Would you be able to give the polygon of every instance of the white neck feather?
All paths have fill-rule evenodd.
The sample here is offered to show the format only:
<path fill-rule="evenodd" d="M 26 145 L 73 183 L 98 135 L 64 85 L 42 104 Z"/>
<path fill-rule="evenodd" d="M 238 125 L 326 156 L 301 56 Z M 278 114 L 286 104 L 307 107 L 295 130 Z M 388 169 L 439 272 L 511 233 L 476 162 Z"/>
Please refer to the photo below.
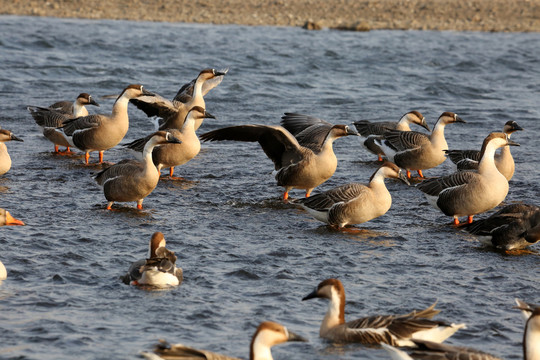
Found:
<path fill-rule="evenodd" d="M 327 312 L 325 315 L 321 325 L 320 332 L 322 334 L 326 332 L 340 323 L 341 299 L 337 291 L 332 287 L 331 294 L 331 298 L 329 303 Z"/>
<path fill-rule="evenodd" d="M 495 151 L 496 151 L 498 147 L 492 142 L 490 142 L 486 147 L 485 151 L 479 163 L 478 169 L 479 173 L 482 173 L 494 170 L 498 172 L 494 161 Z"/>
<path fill-rule="evenodd" d="M 253 360 L 273 360 L 270 347 L 265 339 L 264 332 L 258 334 L 254 341 L 252 347 L 253 345 L 252 351 L 253 349 Z"/>
<path fill-rule="evenodd" d="M 526 345 L 525 354 L 525 360 L 540 360 L 540 316 L 536 316 L 528 320 L 525 331 L 525 336 L 524 340 Z"/>
<path fill-rule="evenodd" d="M 76 101 L 73 104 L 73 115 L 76 117 L 88 116 L 88 112 L 85 106 L 78 103 L 80 102 Z"/>

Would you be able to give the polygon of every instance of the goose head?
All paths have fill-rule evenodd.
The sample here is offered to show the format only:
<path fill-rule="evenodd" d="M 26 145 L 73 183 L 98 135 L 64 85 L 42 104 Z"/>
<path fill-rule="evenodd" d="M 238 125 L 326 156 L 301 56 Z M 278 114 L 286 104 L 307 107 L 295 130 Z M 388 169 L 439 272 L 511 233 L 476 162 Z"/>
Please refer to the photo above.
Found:
<path fill-rule="evenodd" d="M 198 79 L 207 80 L 211 79 L 218 76 L 222 76 L 226 74 L 227 71 L 218 71 L 214 69 L 209 68 L 201 71 L 198 76 Z"/>
<path fill-rule="evenodd" d="M 507 121 L 504 126 L 503 128 L 503 132 L 509 136 L 514 132 L 523 130 L 523 128 L 518 125 L 516 121 Z"/>
<path fill-rule="evenodd" d="M 431 131 L 429 127 L 426 122 L 425 117 L 418 111 L 414 110 L 409 112 L 402 117 L 406 119 L 406 121 L 412 124 L 416 124 L 424 128 L 429 131 Z"/>
<path fill-rule="evenodd" d="M 18 141 L 23 142 L 23 140 L 14 135 L 11 131 L 4 129 L 0 129 L 0 142 L 14 141 Z"/>
<path fill-rule="evenodd" d="M 354 130 L 348 126 L 346 125 L 334 125 L 331 129 L 329 133 L 329 137 L 336 139 L 337 138 L 345 136 L 353 135 L 360 136 L 359 133 Z"/>
<path fill-rule="evenodd" d="M 300 342 L 307 342 L 306 339 L 290 331 L 283 325 L 270 321 L 266 321 L 259 325 L 252 338 L 250 349 L 250 359 L 256 360 L 261 359 L 269 359 L 268 355 L 272 346 L 287 342 L 295 341 Z"/>
<path fill-rule="evenodd" d="M 142 85 L 138 84 L 131 84 L 126 87 L 119 96 L 117 100 L 117 101 L 121 98 L 133 99 L 144 96 L 155 96 L 155 94 L 151 92 L 146 90 Z"/>
<path fill-rule="evenodd" d="M 79 106 L 91 105 L 98 106 L 99 108 L 100 105 L 94 100 L 90 94 L 86 93 L 82 93 L 80 94 L 79 94 L 76 100 Z"/>
<path fill-rule="evenodd" d="M 211 118 L 215 119 L 215 116 L 205 111 L 205 109 L 199 106 L 195 106 L 190 109 L 190 110 L 187 115 L 187 117 L 189 117 L 193 119 L 193 120 L 197 120 L 207 118 Z"/>
<path fill-rule="evenodd" d="M 445 125 L 453 123 L 467 123 L 455 113 L 451 112 L 443 112 L 439 117 L 437 122 L 442 124 Z"/>
<path fill-rule="evenodd" d="M 406 173 L 403 172 L 402 169 L 393 163 L 388 161 L 385 161 L 381 166 L 372 176 L 372 178 L 378 173 L 382 173 L 385 178 L 393 178 L 398 179 L 402 181 L 408 185 L 410 185 L 410 184 L 407 178 Z"/>

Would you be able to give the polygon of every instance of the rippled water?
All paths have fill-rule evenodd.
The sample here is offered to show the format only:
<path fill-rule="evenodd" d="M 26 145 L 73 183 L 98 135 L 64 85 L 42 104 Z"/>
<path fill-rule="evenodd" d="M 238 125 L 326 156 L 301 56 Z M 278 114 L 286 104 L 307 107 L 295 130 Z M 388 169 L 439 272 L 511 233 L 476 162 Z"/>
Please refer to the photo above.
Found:
<path fill-rule="evenodd" d="M 347 319 L 375 313 L 403 313 L 439 301 L 440 319 L 469 324 L 449 342 L 483 349 L 509 359 L 520 359 L 523 321 L 513 306 L 513 297 L 540 303 L 538 253 L 511 257 L 481 246 L 474 238 L 449 227 L 450 218 L 429 207 L 418 189 L 387 180 L 394 202 L 388 214 L 361 226 L 369 231 L 355 235 L 332 232 L 296 208 L 282 204 L 271 171 L 273 167 L 258 145 L 227 142 L 204 144 L 200 156 L 176 171 L 189 181 L 163 181 L 145 201 L 145 210 L 137 211 L 134 203 L 116 205 L 117 211 L 105 211 L 105 198 L 91 176 L 100 167 L 83 165 L 83 158 L 56 156 L 25 109 L 25 105 L 44 105 L 88 91 L 101 102 L 100 112 L 110 112 L 113 100 L 99 99 L 101 95 L 118 93 L 129 83 L 139 83 L 171 99 L 181 85 L 195 77 L 203 67 L 230 68 L 222 84 L 206 97 L 207 109 L 219 119 L 205 121 L 199 133 L 228 125 L 251 123 L 276 124 L 284 111 L 307 113 L 335 123 L 349 123 L 357 119 L 396 120 L 411 108 L 421 111 L 432 126 L 442 111 L 454 111 L 469 123 L 448 126 L 446 133 L 451 148 L 478 148 L 488 132 L 501 129 L 506 120 L 516 120 L 525 130 L 512 137 L 523 146 L 512 149 L 517 167 L 506 202 L 529 201 L 538 204 L 540 172 L 537 162 L 540 79 L 540 34 L 518 34 L 396 31 L 348 32 L 327 31 L 309 32 L 296 28 L 223 26 L 112 21 L 94 21 L 2 16 L 0 22 L 0 125 L 24 139 L 24 143 L 8 143 L 14 166 L 0 181 L 0 205 L 28 224 L 24 227 L 5 227 L 0 230 L 1 259 L 8 269 L 8 279 L 0 285 L 0 358 L 35 359 L 116 359 L 133 358 L 161 338 L 247 358 L 250 337 L 259 321 L 275 320 L 310 339 L 306 344 L 284 344 L 273 349 L 275 359 L 388 359 L 383 350 L 359 345 L 334 346 L 318 338 L 318 329 L 327 305 L 324 300 L 300 301 L 319 281 L 333 276 L 342 279 L 347 292 Z M 150 235 L 157 230 L 164 232 L 170 249 L 176 252 L 184 270 L 185 282 L 174 290 L 148 292 L 124 285 L 118 279 L 134 260 L 144 257 Z M 353 181 L 367 182 L 376 166 L 357 138 L 347 137 L 334 143 L 339 163 L 335 176 L 317 190 Z M 154 128 L 140 111 L 130 108 L 131 126 L 124 143 L 147 134 Z M 119 146 L 105 153 L 105 160 L 116 162 L 131 155 Z M 424 173 L 431 177 L 453 171 L 448 163 Z"/>

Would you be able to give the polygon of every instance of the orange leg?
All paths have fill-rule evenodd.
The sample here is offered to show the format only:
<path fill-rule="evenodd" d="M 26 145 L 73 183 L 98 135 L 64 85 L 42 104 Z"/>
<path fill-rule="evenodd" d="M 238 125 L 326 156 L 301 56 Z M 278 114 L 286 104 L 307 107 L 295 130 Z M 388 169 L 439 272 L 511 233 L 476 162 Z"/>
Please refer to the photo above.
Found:
<path fill-rule="evenodd" d="M 85 155 L 85 163 L 88 164 L 89 164 L 89 160 L 90 156 L 89 152 L 86 152 Z"/>
<path fill-rule="evenodd" d="M 142 210 L 143 208 L 142 204 L 137 204 L 137 209 Z"/>
<path fill-rule="evenodd" d="M 285 201 L 287 201 L 289 196 L 288 191 L 287 189 L 283 194 L 282 200 L 283 199 Z"/>
<path fill-rule="evenodd" d="M 459 225 L 459 218 L 455 216 L 453 222 L 454 225 L 457 226 Z"/>
<path fill-rule="evenodd" d="M 58 153 L 59 152 L 59 148 L 58 145 L 55 144 L 54 149 L 54 153 Z"/>
<path fill-rule="evenodd" d="M 106 208 L 107 210 L 111 210 L 112 204 L 113 203 L 109 203 Z"/>
<path fill-rule="evenodd" d="M 469 215 L 467 221 L 468 224 L 471 224 L 473 221 L 473 215 Z"/>
<path fill-rule="evenodd" d="M 407 178 L 410 179 L 411 178 L 411 174 L 410 170 L 407 169 L 406 172 Z"/>
<path fill-rule="evenodd" d="M 381 155 L 379 153 L 378 156 L 378 161 L 381 162 L 383 161 L 383 159 Z"/>
<path fill-rule="evenodd" d="M 103 161 L 103 151 L 99 151 L 99 163 L 102 163 Z"/>
<path fill-rule="evenodd" d="M 307 190 L 305 195 L 306 199 L 308 197 L 310 197 L 311 193 L 312 190 L 310 189 L 311 190 Z"/>
<path fill-rule="evenodd" d="M 421 170 L 417 170 L 419 177 L 424 178 L 424 176 Z"/>
<path fill-rule="evenodd" d="M 170 178 L 173 178 L 174 171 L 174 167 L 171 166 L 170 169 L 169 174 Z"/>

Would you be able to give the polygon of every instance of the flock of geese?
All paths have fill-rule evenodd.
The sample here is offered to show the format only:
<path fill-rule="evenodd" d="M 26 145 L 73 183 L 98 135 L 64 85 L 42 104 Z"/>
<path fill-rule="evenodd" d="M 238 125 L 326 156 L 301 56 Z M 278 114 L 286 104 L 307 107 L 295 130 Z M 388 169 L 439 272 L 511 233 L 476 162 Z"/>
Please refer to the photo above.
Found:
<path fill-rule="evenodd" d="M 103 163 L 104 152 L 120 144 L 129 129 L 128 104 L 132 104 L 156 121 L 156 132 L 124 145 L 137 155 L 137 159 L 127 159 L 108 166 L 95 175 L 96 182 L 102 186 L 108 209 L 116 202 L 136 202 L 137 208 L 142 209 L 144 200 L 157 186 L 162 170 L 168 170 L 168 177 L 174 178 L 174 168 L 183 165 L 198 155 L 201 148 L 200 141 L 225 141 L 258 142 L 264 152 L 274 164 L 276 184 L 284 188 L 283 201 L 298 205 L 316 219 L 339 231 L 358 231 L 353 225 L 364 223 L 385 214 L 391 208 L 392 198 L 384 183 L 386 178 L 396 178 L 410 186 L 413 170 L 419 174 L 414 180 L 433 206 L 454 219 L 454 224 L 488 241 L 497 248 L 508 250 L 522 249 L 540 240 L 540 207 L 528 204 L 510 204 L 485 219 L 473 221 L 473 216 L 491 210 L 505 200 L 515 168 L 509 146 L 519 145 L 510 139 L 511 134 L 522 129 L 515 121 L 507 121 L 502 131 L 488 134 L 479 150 L 449 150 L 444 134 L 446 125 L 466 122 L 455 113 L 447 112 L 442 113 L 429 134 L 410 130 L 410 125 L 415 124 L 430 131 L 423 115 L 417 111 L 410 111 L 397 122 L 356 121 L 352 125 L 332 124 L 312 116 L 286 112 L 279 125 L 263 125 L 251 124 L 225 127 L 197 136 L 196 132 L 204 120 L 215 117 L 206 111 L 204 96 L 222 81 L 227 72 L 206 68 L 192 81 L 183 86 L 171 101 L 136 85 L 128 85 L 117 98 L 109 115 L 89 114 L 86 105 L 100 106 L 88 93 L 81 93 L 74 102 L 62 101 L 46 107 L 28 106 L 28 110 L 45 137 L 53 143 L 55 153 L 70 154 L 74 147 L 85 153 L 85 164 L 90 164 L 90 154 L 98 151 L 98 163 Z M 439 344 L 465 326 L 432 319 L 438 312 L 433 305 L 421 311 L 415 310 L 405 315 L 377 315 L 345 322 L 345 290 L 339 279 L 326 279 L 302 300 L 325 297 L 330 303 L 320 328 L 320 337 L 336 342 L 357 342 L 365 344 L 383 344 L 394 359 L 497 359 L 492 356 L 467 349 Z M 378 157 L 381 164 L 366 184 L 350 183 L 313 195 L 312 191 L 331 177 L 336 170 L 338 162 L 333 150 L 333 141 L 346 136 L 363 136 L 364 146 Z M 157 231 L 150 239 L 148 256 L 132 264 L 122 281 L 128 284 L 146 287 L 163 287 L 180 285 L 183 277 L 182 269 L 176 266 L 176 255 L 166 248 L 164 235 Z M 250 359 L 272 360 L 271 347 L 286 341 L 307 341 L 278 323 L 262 322 L 253 335 L 250 348 Z M 540 307 L 518 301 L 518 307 L 526 316 L 523 344 L 525 360 L 540 360 Z M 142 353 L 147 359 L 229 359 L 233 358 L 162 341 L 152 352 Z M 23 141 L 8 130 L 0 129 L 0 176 L 10 170 L 11 162 L 5 143 L 9 141 Z M 423 172 L 442 164 L 448 157 L 457 165 L 458 172 L 437 178 L 425 178 Z M 0 225 L 25 225 L 6 210 L 0 208 Z M 288 194 L 295 189 L 305 190 L 305 198 L 291 199 Z M 5 268 L 0 262 L 0 280 L 7 276 Z M 413 352 L 403 352 L 395 347 L 411 347 Z M 459 217 L 467 217 L 467 221 L 460 224 Z"/>

